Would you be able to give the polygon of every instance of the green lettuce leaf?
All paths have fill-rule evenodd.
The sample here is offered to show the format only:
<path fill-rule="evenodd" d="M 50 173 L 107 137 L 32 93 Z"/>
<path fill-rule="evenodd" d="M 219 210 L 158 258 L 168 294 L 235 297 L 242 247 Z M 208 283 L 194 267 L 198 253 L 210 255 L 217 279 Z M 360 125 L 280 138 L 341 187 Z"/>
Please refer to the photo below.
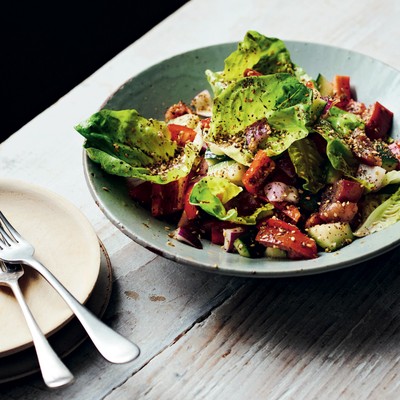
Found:
<path fill-rule="evenodd" d="M 382 187 L 392 184 L 400 184 L 400 171 L 398 170 L 392 170 L 394 171 L 390 171 L 385 174 L 382 184 Z"/>
<path fill-rule="evenodd" d="M 86 121 L 74 126 L 77 131 L 86 138 L 84 146 L 89 157 L 93 161 L 100 164 L 103 169 L 108 173 L 125 177 L 133 177 L 157 183 L 164 184 L 179 179 L 189 173 L 199 153 L 199 149 L 194 143 L 189 143 L 183 148 L 178 147 L 176 143 L 170 139 L 170 134 L 165 122 L 152 119 L 147 119 L 139 115 L 136 110 L 121 110 L 117 111 L 104 109 L 90 116 Z"/>
<path fill-rule="evenodd" d="M 354 233 L 355 236 L 362 237 L 381 230 L 395 223 L 400 220 L 400 187 L 396 192 L 392 194 L 389 198 L 371 212 L 365 221 Z"/>
<path fill-rule="evenodd" d="M 242 77 L 244 72 L 248 68 L 253 69 L 265 75 L 284 72 L 294 74 L 294 66 L 290 58 L 290 54 L 285 45 L 280 39 L 267 37 L 255 31 L 248 31 L 245 36 L 242 42 L 239 43 L 237 50 L 233 52 L 225 59 L 224 70 L 219 72 L 214 72 L 210 70 L 206 70 L 206 76 L 214 92 L 214 95 L 218 95 L 221 90 Z"/>
<path fill-rule="evenodd" d="M 349 135 L 354 129 L 359 128 L 363 128 L 365 124 L 360 117 L 355 114 L 346 111 L 334 106 L 329 109 L 325 120 L 329 122 L 334 131 L 343 138 Z"/>
<path fill-rule="evenodd" d="M 236 209 L 231 209 L 227 210 L 224 205 L 230 200 L 238 195 L 243 189 L 240 187 L 232 183 L 226 178 L 211 176 L 203 178 L 194 185 L 189 200 L 190 203 L 199 207 L 209 214 L 220 220 L 233 222 L 235 223 L 249 225 L 254 225 L 259 217 L 270 214 L 274 206 L 267 204 L 257 209 L 252 215 L 247 216 L 239 216 Z"/>
<path fill-rule="evenodd" d="M 355 177 L 358 165 L 359 164 L 357 160 L 354 156 L 351 150 L 344 139 L 344 132 L 347 128 L 342 127 L 340 130 L 335 130 L 329 120 L 321 119 L 315 127 L 316 132 L 320 134 L 327 142 L 326 150 L 327 156 L 333 168 L 343 173 L 347 176 Z"/>
<path fill-rule="evenodd" d="M 213 117 L 210 125 L 210 129 L 205 137 L 205 141 L 214 143 L 224 153 L 231 158 L 244 165 L 250 165 L 256 151 L 250 151 L 247 146 L 245 131 L 247 127 L 260 120 L 265 118 L 272 131 L 266 140 L 261 142 L 259 148 L 264 149 L 269 156 L 279 155 L 295 141 L 306 137 L 309 132 L 308 126 L 311 120 L 312 91 L 304 85 L 295 77 L 286 73 L 276 73 L 278 74 L 242 78 L 226 88 L 214 99 L 213 112 Z"/>
<path fill-rule="evenodd" d="M 303 188 L 314 193 L 316 193 L 325 186 L 324 167 L 324 160 L 318 151 L 314 142 L 308 138 L 304 138 L 295 142 L 289 147 L 288 152 L 290 158 L 295 168 L 297 175 L 305 181 Z"/>

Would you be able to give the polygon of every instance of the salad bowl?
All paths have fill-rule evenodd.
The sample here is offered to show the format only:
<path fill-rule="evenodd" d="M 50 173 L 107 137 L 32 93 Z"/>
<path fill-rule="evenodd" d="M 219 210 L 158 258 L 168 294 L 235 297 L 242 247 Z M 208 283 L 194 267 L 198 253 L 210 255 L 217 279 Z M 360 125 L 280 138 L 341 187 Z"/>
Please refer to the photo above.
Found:
<path fill-rule="evenodd" d="M 224 251 L 221 247 L 204 240 L 202 249 L 194 248 L 171 238 L 171 232 L 177 227 L 152 217 L 150 212 L 134 202 L 129 196 L 125 179 L 105 173 L 99 165 L 91 161 L 84 150 L 83 155 L 84 172 L 89 189 L 97 205 L 113 224 L 129 237 L 146 248 L 168 259 L 205 271 L 238 276 L 266 278 L 314 274 L 351 266 L 378 256 L 396 247 L 400 242 L 400 224 L 397 223 L 381 231 L 355 240 L 351 244 L 333 252 L 320 252 L 315 259 L 299 260 L 261 258 L 251 259 Z M 126 82 L 104 102 L 102 108 L 117 110 L 134 108 L 142 115 L 147 118 L 163 119 L 167 108 L 181 100 L 188 104 L 195 95 L 209 87 L 204 70 L 222 70 L 225 58 L 237 48 L 237 43 L 225 43 L 194 50 L 175 56 L 149 68 Z M 368 104 L 378 101 L 395 113 L 391 136 L 400 140 L 400 128 L 398 111 L 400 107 L 400 72 L 374 58 L 346 49 L 321 44 L 291 41 L 284 41 L 291 55 L 292 60 L 314 78 L 320 73 L 327 77 L 338 75 L 349 75 L 358 99 Z"/>

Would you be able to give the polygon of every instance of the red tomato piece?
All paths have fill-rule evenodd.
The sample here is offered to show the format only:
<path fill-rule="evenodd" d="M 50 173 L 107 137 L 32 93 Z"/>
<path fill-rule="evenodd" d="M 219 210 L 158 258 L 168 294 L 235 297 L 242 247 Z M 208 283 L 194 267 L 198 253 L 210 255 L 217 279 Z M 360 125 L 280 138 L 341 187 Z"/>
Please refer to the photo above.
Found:
<path fill-rule="evenodd" d="M 242 179 L 243 184 L 248 192 L 255 195 L 259 193 L 263 187 L 266 180 L 268 176 L 275 168 L 275 163 L 263 150 L 259 150 L 256 154 L 248 169 L 246 171 Z"/>
<path fill-rule="evenodd" d="M 200 121 L 201 127 L 203 129 L 209 129 L 210 127 L 211 118 L 209 117 L 207 118 L 205 118 Z"/>
<path fill-rule="evenodd" d="M 194 182 L 190 184 L 186 190 L 184 197 L 184 211 L 186 215 L 186 217 L 190 220 L 197 218 L 197 217 L 199 213 L 198 207 L 190 203 L 189 200 L 192 189 L 194 185 Z"/>
<path fill-rule="evenodd" d="M 335 103 L 335 106 L 340 108 L 345 109 L 352 97 L 350 83 L 350 77 L 342 75 L 336 75 L 333 80 L 333 84 L 334 96 L 336 100 L 337 98 L 337 103 Z"/>
<path fill-rule="evenodd" d="M 249 68 L 248 68 L 246 69 L 245 70 L 243 74 L 244 77 L 255 76 L 260 76 L 263 74 L 253 69 Z"/>
<path fill-rule="evenodd" d="M 348 202 L 346 201 L 357 203 L 360 199 L 364 192 L 364 187 L 358 182 L 346 179 L 340 179 L 333 184 L 333 196 L 332 194 L 333 200 L 344 202 Z"/>
<path fill-rule="evenodd" d="M 276 218 L 269 218 L 260 228 L 256 236 L 256 241 L 268 247 L 276 247 L 287 252 L 289 258 L 294 259 L 311 259 L 317 257 L 317 246 L 315 241 L 302 232 L 294 225 Z"/>
<path fill-rule="evenodd" d="M 375 102 L 368 111 L 368 119 L 365 126 L 365 131 L 368 137 L 372 139 L 376 139 L 385 138 L 388 134 L 391 128 L 393 119 L 393 113 L 381 104 L 379 102 Z"/>
<path fill-rule="evenodd" d="M 179 101 L 179 102 L 169 107 L 165 114 L 165 121 L 169 121 L 183 115 L 194 113 L 193 112 L 186 104 L 181 101 Z"/>
<path fill-rule="evenodd" d="M 280 217 L 285 220 L 288 220 L 290 223 L 297 224 L 302 216 L 300 210 L 296 205 L 288 203 L 274 203 L 274 207 L 278 210 L 279 210 Z"/>
<path fill-rule="evenodd" d="M 171 134 L 171 138 L 174 142 L 175 140 L 179 146 L 184 146 L 187 142 L 191 142 L 195 139 L 196 133 L 194 130 L 188 127 L 182 125 L 174 124 L 167 124 L 168 128 Z"/>

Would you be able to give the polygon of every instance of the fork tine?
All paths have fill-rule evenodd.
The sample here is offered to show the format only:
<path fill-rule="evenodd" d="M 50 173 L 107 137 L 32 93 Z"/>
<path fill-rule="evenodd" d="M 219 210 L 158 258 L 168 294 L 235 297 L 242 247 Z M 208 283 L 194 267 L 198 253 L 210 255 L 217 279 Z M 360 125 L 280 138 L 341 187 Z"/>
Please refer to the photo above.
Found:
<path fill-rule="evenodd" d="M 4 249 L 3 248 L 3 246 L 8 246 L 10 245 L 9 241 L 11 240 L 9 237 L 9 236 L 6 231 L 5 231 L 0 222 L 0 250 Z"/>
<path fill-rule="evenodd" d="M 0 232 L 5 240 L 7 241 L 7 237 L 9 240 L 13 240 L 16 242 L 18 242 L 17 238 L 20 236 L 18 232 L 16 230 L 10 223 L 2 212 L 0 210 L 0 219 L 3 225 L 7 228 L 8 232 L 8 234 L 5 230 L 0 223 Z"/>

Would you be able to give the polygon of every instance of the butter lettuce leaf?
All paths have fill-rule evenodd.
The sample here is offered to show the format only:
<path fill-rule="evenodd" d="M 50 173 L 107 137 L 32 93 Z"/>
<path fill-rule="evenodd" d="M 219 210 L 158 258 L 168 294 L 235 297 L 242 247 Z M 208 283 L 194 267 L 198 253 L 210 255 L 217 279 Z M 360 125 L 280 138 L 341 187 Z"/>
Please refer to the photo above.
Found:
<path fill-rule="evenodd" d="M 108 173 L 124 177 L 132 177 L 150 181 L 156 183 L 165 184 L 187 175 L 190 171 L 198 155 L 200 149 L 193 143 L 189 143 L 184 147 L 178 147 L 176 142 L 172 141 L 166 122 L 143 118 L 135 109 L 113 111 L 113 110 L 104 109 L 91 116 L 83 122 L 74 127 L 86 140 L 84 144 L 87 154 L 91 160 L 99 164 Z"/>
<path fill-rule="evenodd" d="M 244 37 L 243 41 L 239 42 L 237 49 L 233 52 L 225 59 L 223 71 L 215 72 L 206 69 L 206 76 L 214 92 L 214 95 L 218 95 L 221 90 L 242 77 L 246 69 L 253 69 L 265 75 L 284 72 L 294 74 L 294 66 L 291 60 L 290 54 L 286 47 L 285 43 L 281 39 L 267 37 L 255 31 L 248 31 Z"/>
<path fill-rule="evenodd" d="M 315 127 L 316 132 L 322 136 L 327 141 L 326 152 L 327 156 L 333 168 L 343 173 L 347 176 L 355 176 L 359 163 L 353 154 L 350 148 L 345 141 L 345 136 L 348 128 L 344 125 L 339 128 L 336 126 L 334 127 L 331 122 L 325 119 L 321 119 Z M 342 118 L 342 122 L 346 122 L 346 120 Z"/>
<path fill-rule="evenodd" d="M 394 170 L 387 172 L 384 177 L 382 184 L 382 187 L 389 185 L 396 184 L 400 184 L 400 171 L 398 170 Z"/>
<path fill-rule="evenodd" d="M 363 128 L 365 124 L 359 116 L 355 114 L 345 111 L 337 107 L 333 106 L 329 110 L 325 118 L 326 122 L 327 120 L 336 133 L 342 137 L 348 136 L 354 129 L 359 128 Z"/>
<path fill-rule="evenodd" d="M 307 137 L 307 138 L 302 139 L 295 142 L 288 148 L 288 153 L 298 176 L 305 180 L 303 188 L 314 193 L 316 193 L 325 186 L 324 165 L 325 161 L 318 151 L 314 142 Z"/>
<path fill-rule="evenodd" d="M 237 196 L 243 189 L 229 181 L 228 179 L 220 177 L 209 176 L 203 178 L 194 185 L 189 198 L 190 203 L 199 207 L 210 215 L 215 217 L 220 220 L 224 221 L 228 221 L 240 224 L 249 225 L 254 225 L 259 217 L 269 215 L 274 207 L 268 203 L 256 210 L 252 215 L 240 216 L 236 209 L 226 209 L 224 205 L 230 200 Z"/>
<path fill-rule="evenodd" d="M 213 115 L 209 130 L 205 137 L 205 141 L 213 143 L 225 154 L 240 163 L 246 165 L 250 164 L 257 150 L 264 149 L 269 156 L 279 155 L 289 147 L 294 141 L 302 139 L 308 135 L 312 118 L 311 109 L 313 98 L 313 92 L 292 75 L 287 73 L 275 73 L 277 74 L 242 78 L 230 85 L 214 98 Z M 272 131 L 257 149 L 250 150 L 246 141 L 246 128 L 262 119 L 266 120 Z"/>
<path fill-rule="evenodd" d="M 399 221 L 400 221 L 400 188 L 394 193 L 386 200 L 372 211 L 364 222 L 353 234 L 358 237 L 362 237 L 381 230 Z"/>

